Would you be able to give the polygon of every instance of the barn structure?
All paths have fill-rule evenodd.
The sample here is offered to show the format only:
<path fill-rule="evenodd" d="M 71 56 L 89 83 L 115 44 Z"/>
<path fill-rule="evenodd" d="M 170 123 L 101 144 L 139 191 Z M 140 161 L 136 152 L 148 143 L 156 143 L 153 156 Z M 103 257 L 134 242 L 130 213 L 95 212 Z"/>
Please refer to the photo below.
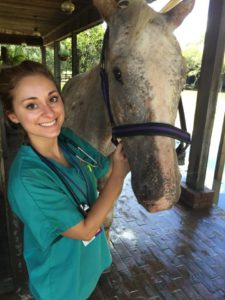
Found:
<path fill-rule="evenodd" d="M 111 249 L 113 257 L 113 264 L 111 269 L 104 273 L 94 293 L 90 299 L 186 299 L 225 299 L 225 268 L 224 264 L 225 254 L 225 212 L 212 204 L 219 191 L 224 167 L 225 155 L 225 121 L 223 124 L 212 191 L 205 187 L 205 178 L 209 151 L 217 101 L 221 70 L 224 56 L 225 38 L 225 0 L 210 0 L 207 26 L 199 85 L 187 178 L 182 184 L 182 194 L 179 202 L 173 210 L 151 215 L 136 203 L 134 196 L 131 193 L 125 210 L 123 205 L 127 196 L 123 194 L 119 200 L 111 235 L 112 240 Z M 0 2 L 0 44 L 23 44 L 40 47 L 42 54 L 42 62 L 46 64 L 46 47 L 52 45 L 54 49 L 54 76 L 60 82 L 60 61 L 58 55 L 60 48 L 60 41 L 66 37 L 71 36 L 72 40 L 72 75 L 78 74 L 77 34 L 84 30 L 101 23 L 102 19 L 90 0 L 73 0 L 75 11 L 69 15 L 63 12 L 60 7 L 63 1 L 59 0 L 23 0 L 19 1 L 10 0 Z M 0 114 L 0 268 L 0 300 L 31 299 L 27 290 L 27 278 L 26 269 L 23 261 L 21 242 L 22 227 L 20 223 L 11 213 L 7 203 L 6 190 L 8 169 L 15 153 L 15 145 L 18 138 L 11 131 L 6 131 L 1 107 Z M 173 5 L 181 1 L 171 0 L 169 5 Z M 40 32 L 41 36 L 34 36 L 34 30 Z"/>

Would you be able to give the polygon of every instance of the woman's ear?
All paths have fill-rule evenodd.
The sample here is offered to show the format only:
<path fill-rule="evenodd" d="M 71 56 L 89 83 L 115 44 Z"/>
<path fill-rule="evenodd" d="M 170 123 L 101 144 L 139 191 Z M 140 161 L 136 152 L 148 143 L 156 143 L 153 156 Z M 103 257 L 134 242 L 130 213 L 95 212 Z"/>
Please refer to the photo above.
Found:
<path fill-rule="evenodd" d="M 19 124 L 20 123 L 16 115 L 14 114 L 16 113 L 10 112 L 6 112 L 6 115 L 9 120 L 13 123 L 15 124 Z"/>

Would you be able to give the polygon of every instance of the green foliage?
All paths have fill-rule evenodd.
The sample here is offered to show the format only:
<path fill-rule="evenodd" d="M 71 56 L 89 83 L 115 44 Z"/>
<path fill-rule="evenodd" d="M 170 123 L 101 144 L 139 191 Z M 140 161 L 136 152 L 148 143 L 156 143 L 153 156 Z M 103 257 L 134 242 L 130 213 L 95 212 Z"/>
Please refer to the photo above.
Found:
<path fill-rule="evenodd" d="M 222 75 L 225 75 L 225 57 L 224 55 L 224 59 L 222 71 Z"/>
<path fill-rule="evenodd" d="M 79 64 L 79 68 L 81 73 L 87 71 L 99 62 L 100 58 L 101 51 L 103 38 L 105 29 L 104 28 L 101 23 L 100 25 L 94 27 L 90 29 L 80 33 L 78 36 L 78 43 L 79 59 L 80 57 Z"/>
<path fill-rule="evenodd" d="M 100 59 L 100 55 L 102 46 L 102 42 L 104 33 L 104 28 L 101 24 L 99 25 L 80 33 L 77 38 L 79 58 L 79 71 L 84 72 L 88 70 L 98 63 Z M 12 65 L 18 64 L 24 60 L 27 59 L 36 61 L 41 62 L 41 51 L 39 47 L 29 47 L 25 45 L 3 45 L 8 48 L 10 59 Z M 66 58 L 65 60 L 61 59 L 61 70 L 62 74 L 72 70 L 72 50 L 71 39 L 70 37 L 61 41 L 60 46 L 59 56 Z M 54 68 L 54 52 L 53 47 L 46 47 L 46 55 L 47 65 L 49 69 L 53 72 Z"/>
<path fill-rule="evenodd" d="M 190 44 L 186 46 L 183 51 L 183 55 L 186 61 L 187 71 L 187 87 L 190 88 L 197 88 L 197 84 L 200 74 L 202 58 L 203 48 L 203 37 L 196 42 L 197 43 Z"/>
<path fill-rule="evenodd" d="M 9 56 L 11 64 L 14 65 L 21 63 L 22 61 L 27 59 L 36 61 L 40 62 L 41 61 L 41 57 L 40 48 L 38 47 L 29 47 L 25 45 L 2 45 L 0 46 L 4 46 L 8 48 Z"/>
<path fill-rule="evenodd" d="M 66 60 L 71 56 L 69 50 L 65 47 L 61 47 L 60 51 L 58 53 L 59 58 L 62 60 Z"/>
<path fill-rule="evenodd" d="M 46 64 L 48 68 L 52 73 L 53 75 L 54 71 L 54 48 L 52 47 L 46 47 Z"/>
<path fill-rule="evenodd" d="M 202 59 L 204 43 L 204 37 L 202 36 L 196 43 L 190 44 L 186 46 L 183 50 L 183 55 L 186 61 L 187 69 L 187 82 L 186 84 L 187 88 L 198 88 L 198 80 L 200 75 Z M 222 75 L 225 74 L 225 58 L 224 61 L 222 71 Z"/>
<path fill-rule="evenodd" d="M 71 38 L 67 38 L 63 40 L 62 40 L 60 44 L 60 50 L 58 54 L 60 58 L 61 62 L 61 72 L 63 73 L 70 71 L 72 71 L 72 42 Z"/>
<path fill-rule="evenodd" d="M 183 54 L 186 60 L 186 64 L 188 69 L 188 75 L 196 75 L 199 73 L 201 66 L 202 52 L 198 49 L 193 47 L 189 47 L 184 50 Z"/>
<path fill-rule="evenodd" d="M 202 50 L 199 49 L 194 46 L 190 46 L 184 50 L 183 53 L 184 56 L 186 61 L 187 71 L 187 84 L 188 84 L 190 88 L 195 88 L 198 86 L 196 86 L 198 79 L 200 75 L 201 66 L 202 54 Z"/>

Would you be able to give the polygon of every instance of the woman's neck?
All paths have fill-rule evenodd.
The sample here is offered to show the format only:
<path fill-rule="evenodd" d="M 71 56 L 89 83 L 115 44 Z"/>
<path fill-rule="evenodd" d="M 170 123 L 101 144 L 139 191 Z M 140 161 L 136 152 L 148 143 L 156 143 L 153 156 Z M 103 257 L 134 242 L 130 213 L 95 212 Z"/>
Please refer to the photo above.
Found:
<path fill-rule="evenodd" d="M 47 158 L 52 159 L 62 164 L 67 167 L 71 166 L 64 156 L 63 152 L 59 145 L 58 140 L 58 138 L 51 139 L 49 138 L 43 139 L 43 138 L 38 140 L 36 137 L 35 140 L 30 139 L 30 143 L 35 150 L 42 155 Z"/>

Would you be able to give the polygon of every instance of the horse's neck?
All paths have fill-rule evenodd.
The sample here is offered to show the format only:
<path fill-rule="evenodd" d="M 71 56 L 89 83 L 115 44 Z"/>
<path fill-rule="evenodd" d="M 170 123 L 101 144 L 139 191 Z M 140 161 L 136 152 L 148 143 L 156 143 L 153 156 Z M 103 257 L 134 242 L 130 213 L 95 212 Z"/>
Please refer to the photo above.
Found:
<path fill-rule="evenodd" d="M 73 102 L 68 105 L 67 109 L 69 109 L 68 114 L 69 117 L 66 125 L 73 128 L 77 134 L 85 139 L 102 152 L 107 155 L 112 151 L 112 146 L 110 141 L 111 137 L 111 129 L 102 94 L 101 88 L 101 84 L 99 72 L 99 65 L 89 72 L 76 76 L 69 87 L 69 88 L 73 88 L 73 97 L 69 96 L 74 99 Z M 72 109 L 74 111 L 69 111 Z"/>

